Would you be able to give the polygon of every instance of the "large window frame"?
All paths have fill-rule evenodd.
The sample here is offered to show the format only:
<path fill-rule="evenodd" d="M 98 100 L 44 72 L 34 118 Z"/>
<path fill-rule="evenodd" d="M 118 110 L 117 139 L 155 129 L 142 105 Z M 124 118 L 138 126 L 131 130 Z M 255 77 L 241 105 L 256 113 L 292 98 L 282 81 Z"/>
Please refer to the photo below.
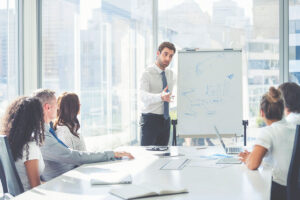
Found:
<path fill-rule="evenodd" d="M 44 73 L 42 67 L 43 69 L 43 62 L 42 58 L 43 54 L 42 55 L 44 49 L 42 49 L 42 30 L 43 32 L 42 16 L 46 14 L 41 13 L 46 10 L 42 10 L 42 1 L 37 1 L 35 5 L 33 6 L 37 7 L 36 28 L 37 26 L 37 44 L 36 48 L 37 48 L 36 52 L 37 56 L 37 63 L 38 63 L 34 71 L 37 75 L 36 82 L 31 84 L 36 86 L 36 88 L 40 88 L 44 86 L 45 86 L 43 78 Z M 95 137 L 101 137 L 101 139 L 99 138 L 99 141 L 103 141 L 110 144 L 110 140 L 116 138 L 116 141 L 118 138 L 122 138 L 122 135 L 116 135 L 106 134 L 108 135 L 103 135 L 97 136 Z M 137 133 L 136 137 L 131 135 L 130 133 L 131 143 L 137 143 L 139 140 L 138 129 L 138 127 L 136 131 Z M 122 22 L 127 22 L 125 18 L 126 16 L 122 17 L 122 13 L 114 13 L 120 18 Z M 130 32 L 130 39 L 133 35 L 134 39 L 136 37 L 135 33 Z M 110 102 L 112 94 L 108 94 L 108 100 L 106 101 Z M 108 110 L 112 109 L 112 107 L 109 103 L 108 105 L 109 106 L 104 109 Z M 153 30 L 149 29 L 150 34 L 149 35 L 153 36 Z M 95 145 L 91 145 L 94 146 L 89 149 L 90 150 L 94 150 Z M 130 53 L 131 54 L 136 50 L 132 49 Z M 151 62 L 153 61 L 155 56 L 153 54 L 153 60 L 151 57 Z M 131 26 L 127 26 L 130 27 L 135 24 L 133 24 L 127 23 Z M 111 114 L 108 114 L 108 118 L 111 118 Z M 148 3 L 149 7 L 151 6 L 151 3 Z M 112 72 L 108 70 L 108 73 L 112 73 Z M 108 126 L 108 129 L 112 129 L 112 128 Z M 150 13 L 148 13 L 148 16 L 150 16 Z M 109 25 L 107 29 L 110 29 Z M 137 60 L 133 60 L 134 63 Z M 133 133 L 135 131 L 131 129 Z M 110 137 L 112 136 L 117 136 L 115 137 Z M 151 53 L 152 56 L 152 50 L 150 53 Z M 152 46 L 152 42 L 150 45 Z M 82 101 L 82 97 L 80 97 L 81 99 Z M 87 105 L 85 104 L 83 103 L 83 105 Z M 88 143 L 90 142 L 86 140 Z M 101 144 L 99 145 L 97 146 L 101 146 Z M 105 5 L 104 8 L 106 8 Z M 153 15 L 152 12 L 151 15 Z M 45 37 L 44 34 L 43 37 Z M 121 14 L 120 16 L 118 15 Z M 149 58 L 148 61 L 150 60 Z"/>
<path fill-rule="evenodd" d="M 42 86 L 42 76 L 41 53 L 41 5 L 41 1 L 37 0 L 18 0 L 19 4 L 19 41 L 19 60 L 20 86 L 19 93 L 22 94 L 28 95 L 32 93 L 32 91 Z M 289 28 L 289 1 L 279 0 L 279 70 L 279 83 L 288 81 L 289 67 Z M 158 42 L 158 25 L 159 21 L 158 16 L 158 0 L 152 0 L 153 9 L 152 12 L 153 28 L 152 32 L 153 36 L 153 60 L 155 59 L 156 49 Z M 24 35 L 30 35 L 30 40 L 35 41 L 34 45 L 27 43 L 24 42 Z M 32 25 L 31 30 L 28 28 L 23 29 L 24 24 L 28 24 L 29 20 Z M 24 51 L 31 51 L 31 55 L 24 55 Z M 31 63 L 29 67 L 29 63 Z"/>
<path fill-rule="evenodd" d="M 1 26 L 1 32 L 3 37 L 1 37 L 1 54 L 2 71 L 1 76 L 3 82 L 1 84 L 3 99 L 1 96 L 1 107 L 4 106 L 4 109 L 1 110 L 0 115 L 4 114 L 5 110 L 5 106 L 9 104 L 11 100 L 19 95 L 23 94 L 23 1 L 19 0 L 4 0 L 1 4 L 1 12 L 3 11 L 6 15 L 2 15 Z"/>
<path fill-rule="evenodd" d="M 20 79 L 20 94 L 25 94 L 24 90 L 29 90 L 23 82 L 30 81 L 37 81 L 36 88 L 41 87 L 42 80 L 40 74 L 41 76 L 41 50 L 40 52 L 41 42 L 40 38 L 41 34 L 40 32 L 41 20 L 41 5 L 40 1 L 32 0 L 25 1 L 23 0 L 18 0 L 19 20 L 19 55 Z M 36 80 L 24 80 L 28 77 L 23 77 L 24 70 L 22 69 L 24 64 L 23 63 L 24 59 L 23 53 L 23 49 L 26 49 L 26 44 L 25 46 L 23 40 L 24 36 L 24 32 L 23 27 L 24 21 L 31 20 L 24 15 L 30 15 L 26 9 L 24 12 L 24 5 L 29 3 L 31 7 L 36 7 L 36 20 L 32 23 L 36 23 L 37 37 L 31 38 L 37 40 L 37 51 L 38 55 L 36 58 L 36 65 L 31 67 L 36 69 L 37 73 L 36 76 Z M 279 62 L 280 72 L 279 74 L 280 78 L 280 82 L 288 81 L 288 75 L 289 69 L 288 58 L 289 36 L 288 38 L 289 16 L 289 1 L 279 0 L 279 10 L 280 8 L 279 16 L 280 26 L 279 24 L 280 38 L 280 56 Z M 152 0 L 153 6 L 153 46 L 157 48 L 158 42 L 157 40 L 158 36 L 158 0 Z M 154 48 L 154 58 L 157 49 Z M 34 35 L 30 36 L 34 37 Z"/>

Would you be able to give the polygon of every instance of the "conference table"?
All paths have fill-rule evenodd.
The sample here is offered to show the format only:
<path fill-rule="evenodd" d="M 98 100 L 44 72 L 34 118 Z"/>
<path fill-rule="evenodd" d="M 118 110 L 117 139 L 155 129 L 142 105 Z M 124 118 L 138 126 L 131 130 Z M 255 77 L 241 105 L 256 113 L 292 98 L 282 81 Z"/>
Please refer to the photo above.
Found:
<path fill-rule="evenodd" d="M 28 191 L 14 198 L 18 200 L 28 199 L 33 200 L 49 199 L 54 200 L 90 200 L 120 200 L 120 198 L 110 194 L 109 191 L 113 188 L 123 187 L 127 184 L 107 185 L 91 185 L 90 180 L 91 176 L 96 173 L 105 171 L 124 172 L 131 174 L 133 184 L 140 185 L 147 183 L 162 185 L 169 185 L 187 188 L 189 192 L 181 194 L 161 196 L 157 196 L 143 199 L 200 200 L 266 200 L 270 199 L 271 179 L 271 169 L 267 167 L 261 167 L 257 170 L 251 171 L 243 164 L 226 164 L 222 165 L 214 164 L 211 155 L 221 154 L 223 152 L 221 147 L 183 147 L 185 146 L 169 147 L 168 152 L 175 153 L 180 153 L 180 156 L 171 157 L 169 156 L 163 157 L 156 155 L 166 152 L 154 151 L 148 151 L 145 147 L 135 146 L 119 147 L 117 151 L 127 151 L 132 153 L 136 158 L 132 160 L 122 160 L 90 164 L 85 164 Z M 162 169 L 165 165 L 174 160 L 185 158 L 190 159 L 182 169 L 166 170 Z"/>

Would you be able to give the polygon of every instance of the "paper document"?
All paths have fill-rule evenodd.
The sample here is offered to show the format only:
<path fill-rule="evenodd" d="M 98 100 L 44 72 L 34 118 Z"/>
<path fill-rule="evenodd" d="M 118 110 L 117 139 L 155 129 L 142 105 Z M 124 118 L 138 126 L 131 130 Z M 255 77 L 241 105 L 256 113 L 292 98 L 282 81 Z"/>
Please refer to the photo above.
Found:
<path fill-rule="evenodd" d="M 144 184 L 136 185 L 130 185 L 124 186 L 120 188 L 110 190 L 110 193 L 121 198 L 126 199 L 131 199 L 147 197 L 153 196 L 166 195 L 173 194 L 186 193 L 189 191 L 185 188 L 172 186 L 173 185 L 164 186 L 166 185 L 154 185 L 147 183 L 142 183 Z"/>
<path fill-rule="evenodd" d="M 161 167 L 161 170 L 180 170 L 184 168 L 185 166 L 189 161 L 190 160 L 185 158 L 183 159 L 179 159 L 171 160 L 165 164 Z"/>
<path fill-rule="evenodd" d="M 115 172 L 110 172 L 108 173 L 94 173 L 90 175 L 90 181 L 92 185 L 99 185 L 116 184 L 128 184 L 132 183 L 132 179 L 131 175 L 127 173 Z"/>
<path fill-rule="evenodd" d="M 228 167 L 228 165 L 216 164 L 216 160 L 209 160 L 199 159 L 195 160 L 194 159 L 190 160 L 190 161 L 187 166 L 190 167 L 196 167 L 213 168 L 221 168 Z"/>

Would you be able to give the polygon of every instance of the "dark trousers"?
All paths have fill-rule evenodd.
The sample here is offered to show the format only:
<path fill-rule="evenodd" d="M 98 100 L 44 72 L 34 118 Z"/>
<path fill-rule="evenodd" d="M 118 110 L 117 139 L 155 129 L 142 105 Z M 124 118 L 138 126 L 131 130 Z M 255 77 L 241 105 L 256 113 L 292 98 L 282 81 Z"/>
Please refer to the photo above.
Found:
<path fill-rule="evenodd" d="M 272 181 L 271 192 L 271 200 L 287 200 L 287 187 L 274 182 L 275 181 Z"/>
<path fill-rule="evenodd" d="M 160 115 L 148 113 L 146 114 L 142 114 L 140 123 L 141 131 L 141 145 L 144 146 L 152 145 L 163 146 L 167 146 L 169 142 L 170 132 L 170 118 L 166 119 L 164 119 L 163 115 Z"/>

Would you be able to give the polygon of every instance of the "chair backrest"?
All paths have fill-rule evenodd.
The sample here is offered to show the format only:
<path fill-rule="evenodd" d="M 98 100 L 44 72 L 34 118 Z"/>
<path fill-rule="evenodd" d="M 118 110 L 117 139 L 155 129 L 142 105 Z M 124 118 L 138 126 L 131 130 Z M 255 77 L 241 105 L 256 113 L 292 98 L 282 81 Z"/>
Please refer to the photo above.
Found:
<path fill-rule="evenodd" d="M 4 194 L 5 193 L 9 193 L 14 196 L 15 196 L 24 192 L 24 189 L 19 176 L 17 172 L 15 164 L 10 148 L 7 137 L 4 135 L 0 135 L 0 156 L 1 166 L 2 170 L 0 169 L 1 180 Z"/>
<path fill-rule="evenodd" d="M 2 163 L 2 162 L 0 158 L 0 179 L 2 186 L 4 195 L 6 193 L 8 193 L 7 182 L 6 184 L 6 179 Z"/>
<path fill-rule="evenodd" d="M 288 200 L 298 200 L 300 196 L 300 125 L 297 125 L 296 131 L 294 144 L 292 156 L 288 174 L 287 183 L 287 190 Z"/>

